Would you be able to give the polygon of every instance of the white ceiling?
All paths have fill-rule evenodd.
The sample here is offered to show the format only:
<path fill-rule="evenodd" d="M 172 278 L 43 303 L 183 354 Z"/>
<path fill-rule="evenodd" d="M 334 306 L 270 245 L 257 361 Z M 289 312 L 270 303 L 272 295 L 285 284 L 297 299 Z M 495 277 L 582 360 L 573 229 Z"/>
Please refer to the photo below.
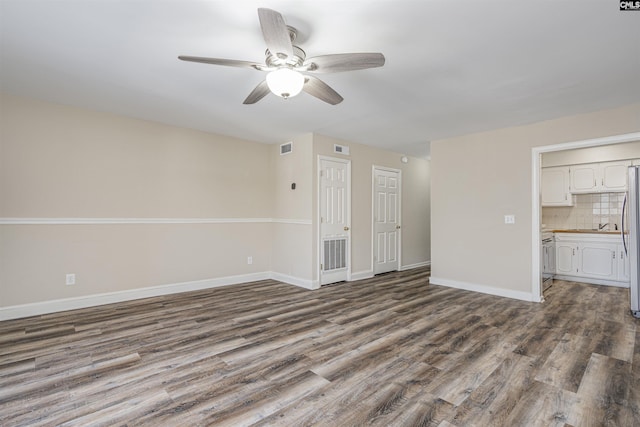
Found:
<path fill-rule="evenodd" d="M 427 156 L 431 140 L 630 104 L 640 101 L 640 12 L 619 12 L 617 0 L 457 0 L 260 1 L 246 0 L 0 0 L 0 91 L 269 143 L 281 143 L 303 133 L 313 132 L 418 156 Z M 304 93 L 287 101 L 270 94 L 254 106 L 241 103 L 265 75 L 259 71 L 178 61 L 177 55 L 205 56 L 263 62 L 265 49 L 256 8 L 267 7 L 282 12 L 288 24 L 299 29 L 298 43 L 309 56 L 349 52 L 382 52 L 387 59 L 384 68 L 318 75 L 346 99 L 334 107 Z"/>

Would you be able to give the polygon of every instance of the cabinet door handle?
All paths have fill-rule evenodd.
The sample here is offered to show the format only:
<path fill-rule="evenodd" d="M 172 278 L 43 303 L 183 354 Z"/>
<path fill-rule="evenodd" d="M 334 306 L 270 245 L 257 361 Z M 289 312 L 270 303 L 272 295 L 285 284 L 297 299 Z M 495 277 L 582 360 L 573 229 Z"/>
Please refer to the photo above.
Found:
<path fill-rule="evenodd" d="M 612 258 L 615 259 L 616 259 L 616 252 L 614 251 L 612 251 Z"/>

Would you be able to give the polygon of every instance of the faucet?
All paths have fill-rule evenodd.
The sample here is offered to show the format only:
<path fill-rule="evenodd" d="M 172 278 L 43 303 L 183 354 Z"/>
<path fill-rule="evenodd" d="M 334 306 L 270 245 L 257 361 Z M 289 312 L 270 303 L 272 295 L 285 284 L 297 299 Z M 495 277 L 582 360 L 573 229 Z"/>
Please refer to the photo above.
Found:
<path fill-rule="evenodd" d="M 604 223 L 606 224 L 599 224 L 598 229 L 600 231 L 601 231 L 610 224 L 608 223 Z"/>

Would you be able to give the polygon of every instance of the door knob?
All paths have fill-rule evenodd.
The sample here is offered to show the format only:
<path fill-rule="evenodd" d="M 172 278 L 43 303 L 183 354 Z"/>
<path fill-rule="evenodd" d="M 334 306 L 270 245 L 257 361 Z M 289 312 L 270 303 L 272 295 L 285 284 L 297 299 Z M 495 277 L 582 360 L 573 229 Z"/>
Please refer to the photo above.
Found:
<path fill-rule="evenodd" d="M 396 225 L 396 229 L 400 229 L 402 227 L 400 225 Z"/>
<path fill-rule="evenodd" d="M 346 225 L 344 228 L 344 231 L 348 231 L 349 229 L 348 225 L 347 227 Z"/>

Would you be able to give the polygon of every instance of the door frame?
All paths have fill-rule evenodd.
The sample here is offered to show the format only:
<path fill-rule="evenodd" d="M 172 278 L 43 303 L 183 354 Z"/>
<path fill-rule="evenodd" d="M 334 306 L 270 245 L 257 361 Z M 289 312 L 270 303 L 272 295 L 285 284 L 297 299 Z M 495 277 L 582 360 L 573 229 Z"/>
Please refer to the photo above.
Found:
<path fill-rule="evenodd" d="M 316 249 L 317 252 L 315 257 L 317 277 L 318 289 L 322 286 L 322 276 L 321 261 L 322 247 L 321 224 L 321 178 L 320 173 L 322 169 L 321 166 L 323 160 L 346 164 L 347 192 L 348 190 L 346 205 L 347 212 L 346 217 L 349 224 L 349 236 L 347 246 L 347 281 L 351 281 L 352 270 L 351 259 L 352 236 L 351 199 L 352 192 L 351 183 L 351 159 L 339 158 L 323 155 L 317 155 L 316 175 L 317 182 L 316 191 L 316 238 L 317 242 Z"/>
<path fill-rule="evenodd" d="M 543 153 L 582 148 L 611 145 L 640 140 L 640 132 L 622 134 L 599 138 L 532 147 L 532 221 L 531 225 L 532 235 L 532 256 L 531 297 L 534 302 L 543 302 L 544 300 L 542 293 L 541 278 L 541 253 L 542 249 L 540 223 L 541 225 L 541 170 L 542 164 L 541 157 Z"/>
<path fill-rule="evenodd" d="M 375 174 L 376 170 L 398 173 L 398 215 L 399 223 L 401 227 L 398 231 L 397 254 L 397 271 L 401 271 L 402 239 L 402 170 L 373 164 L 372 166 L 371 183 L 371 258 L 371 274 L 375 276 L 375 263 L 374 259 L 375 255 Z"/>

